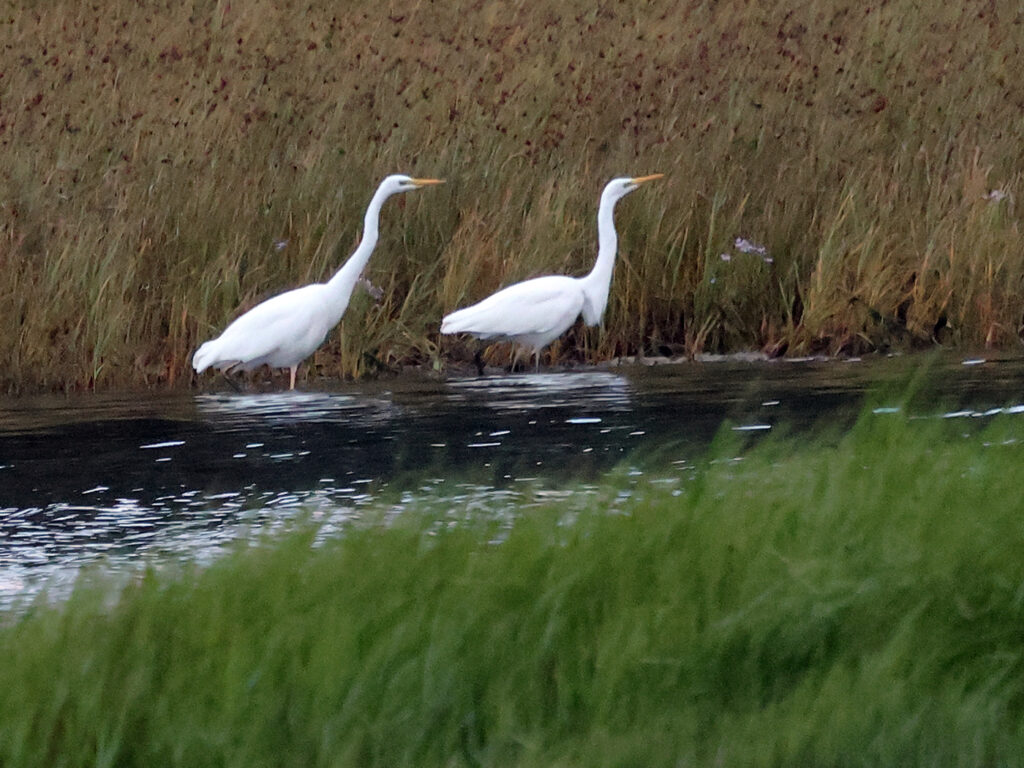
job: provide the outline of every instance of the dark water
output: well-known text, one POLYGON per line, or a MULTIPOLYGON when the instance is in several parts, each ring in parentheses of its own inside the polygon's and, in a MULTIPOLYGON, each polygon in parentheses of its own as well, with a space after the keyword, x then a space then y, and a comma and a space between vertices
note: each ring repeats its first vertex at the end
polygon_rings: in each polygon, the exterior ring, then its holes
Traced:
MULTIPOLYGON (((797 431, 821 425, 845 427, 861 412, 866 390, 908 381, 925 359, 881 358, 858 361, 707 362, 655 367, 629 367, 439 381, 419 377, 344 386, 328 391, 55 397, 0 401, 0 609, 35 593, 45 584, 52 594, 63 594, 83 564, 96 563, 116 572, 165 557, 203 560, 216 556, 225 543, 309 513, 331 526, 356 516, 370 502, 401 506, 422 497, 442 495, 461 505, 484 504, 513 509, 528 487, 531 497, 568 486, 584 490, 614 466, 650 467, 652 454, 667 468, 693 460, 724 425, 756 440, 783 425, 797 431)), ((980 421, 999 412, 1017 413, 1024 373, 1024 360, 932 360, 923 378, 935 407, 921 414, 980 421)))

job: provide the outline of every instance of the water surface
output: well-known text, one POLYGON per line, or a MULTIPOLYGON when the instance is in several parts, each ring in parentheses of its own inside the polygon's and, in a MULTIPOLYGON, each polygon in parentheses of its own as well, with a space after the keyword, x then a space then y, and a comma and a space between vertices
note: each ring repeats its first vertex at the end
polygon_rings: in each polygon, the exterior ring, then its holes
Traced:
MULTIPOLYGON (((44 585, 59 596, 84 564, 99 563, 106 569, 122 572, 161 558, 209 559, 227 542, 310 513, 330 525, 341 525, 373 501, 400 507, 423 496, 443 496, 462 506, 478 503, 514 514, 524 498, 566 492, 583 493, 611 468, 635 466, 686 467, 724 425, 755 442, 782 426, 796 431, 825 426, 843 429, 859 414, 867 389, 910 380, 922 359, 882 358, 857 361, 722 362, 577 370, 442 380, 411 376, 388 381, 340 385, 323 391, 138 394, 27 398, 0 402, 0 609, 36 593, 44 585)), ((1015 413, 1024 366, 1021 360, 962 360, 932 360, 921 387, 930 393, 921 415, 980 421, 1001 412, 1015 413)))

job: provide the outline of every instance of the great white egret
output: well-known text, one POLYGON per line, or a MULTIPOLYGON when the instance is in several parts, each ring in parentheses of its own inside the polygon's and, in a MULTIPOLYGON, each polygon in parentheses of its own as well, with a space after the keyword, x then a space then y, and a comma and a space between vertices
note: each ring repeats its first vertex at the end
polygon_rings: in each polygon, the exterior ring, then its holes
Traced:
POLYGON ((198 374, 211 367, 224 371, 251 370, 266 364, 273 368, 290 368, 290 389, 294 389, 298 365, 318 348, 328 333, 338 322, 347 308, 353 288, 377 243, 380 212, 385 201, 392 195, 430 185, 441 184, 443 180, 411 178, 405 175, 390 175, 380 183, 365 212, 362 238, 356 250, 328 282, 311 284, 279 294, 259 304, 233 321, 220 336, 201 345, 193 356, 193 367, 198 374))
POLYGON ((442 318, 441 334, 467 333, 484 340, 507 340, 530 348, 539 365, 539 354, 544 347, 567 330, 581 313, 586 324, 592 326, 600 324, 606 307, 617 248, 617 235, 614 224, 613 212, 617 201, 646 182, 661 178, 664 174, 614 179, 606 185, 601 195, 598 213, 598 253, 595 265, 589 274, 581 278, 559 275, 543 276, 508 286, 476 304, 456 311, 442 318))

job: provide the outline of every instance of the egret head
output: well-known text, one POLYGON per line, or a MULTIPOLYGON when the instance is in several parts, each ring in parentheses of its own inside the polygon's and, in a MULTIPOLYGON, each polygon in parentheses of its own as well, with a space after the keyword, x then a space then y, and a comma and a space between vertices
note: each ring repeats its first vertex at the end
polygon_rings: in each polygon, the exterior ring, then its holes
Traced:
POLYGON ((602 195, 612 201, 615 201, 628 194, 639 187, 642 184, 663 177, 664 174, 659 173, 646 176, 636 177, 623 177, 614 179, 607 184, 602 195))
POLYGON ((380 185, 380 189, 385 191, 389 194, 393 194, 412 190, 427 186, 445 183, 442 179, 414 178, 406 175, 396 174, 385 178, 380 185))

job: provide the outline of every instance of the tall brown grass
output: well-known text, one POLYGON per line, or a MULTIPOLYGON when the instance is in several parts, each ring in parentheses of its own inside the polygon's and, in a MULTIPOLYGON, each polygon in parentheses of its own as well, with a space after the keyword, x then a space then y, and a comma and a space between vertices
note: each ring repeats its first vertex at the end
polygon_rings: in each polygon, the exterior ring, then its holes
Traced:
POLYGON ((393 171, 447 177, 449 185, 388 204, 368 277, 385 292, 379 303, 360 293, 311 366, 326 375, 355 375, 382 365, 421 363, 437 366, 465 355, 465 342, 437 336, 440 315, 518 279, 551 272, 583 274, 596 254, 594 214, 601 186, 614 175, 665 172, 668 176, 619 205, 620 256, 603 330, 575 330, 551 349, 552 360, 758 348, 774 353, 853 352, 894 345, 1018 345, 1024 323, 1024 268, 1015 199, 1022 178, 1024 83, 1016 71, 1024 30, 1018 7, 1006 2, 948 3, 925 12, 911 0, 859 6, 812 0, 779 3, 519 1, 294 3, 276 0, 169 3, 117 1, 101 6, 59 0, 8 5, 0 93, 0 386, 5 390, 179 384, 190 380, 190 352, 242 310, 270 294, 331 275, 358 239, 363 208, 379 178, 393 171), (767 249, 743 253, 736 237, 767 249))

